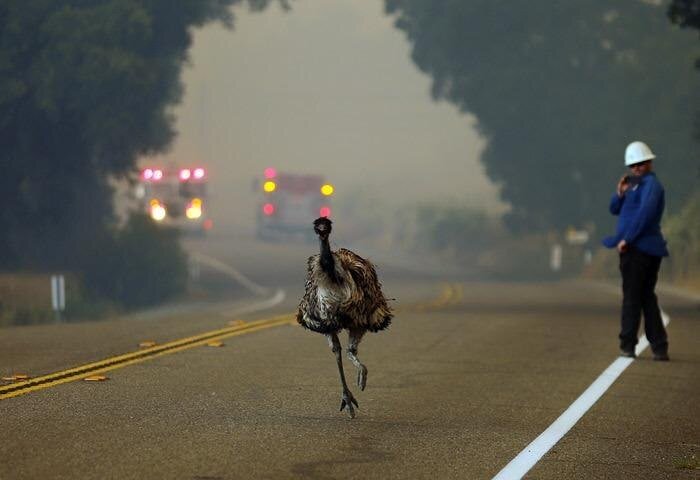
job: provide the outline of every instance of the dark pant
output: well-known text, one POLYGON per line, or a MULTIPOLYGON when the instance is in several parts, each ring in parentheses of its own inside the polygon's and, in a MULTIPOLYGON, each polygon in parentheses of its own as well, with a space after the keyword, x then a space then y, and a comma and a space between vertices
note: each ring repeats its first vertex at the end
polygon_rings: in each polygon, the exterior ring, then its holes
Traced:
POLYGON ((654 289, 656 284, 661 261, 661 257, 646 254, 634 248, 630 248, 620 255, 620 269, 622 276, 623 299, 621 320, 620 347, 624 350, 633 350, 638 340, 638 332, 642 311, 644 315, 645 332, 654 353, 666 353, 668 348, 667 336, 663 324, 654 289))

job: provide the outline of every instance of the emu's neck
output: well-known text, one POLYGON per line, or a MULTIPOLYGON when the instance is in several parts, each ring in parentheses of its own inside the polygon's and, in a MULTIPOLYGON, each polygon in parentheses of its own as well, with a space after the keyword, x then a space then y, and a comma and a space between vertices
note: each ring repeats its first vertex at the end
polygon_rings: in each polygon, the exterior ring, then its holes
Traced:
POLYGON ((335 263, 334 258, 331 251, 329 242, 328 237, 320 238, 320 265, 323 271, 332 279, 337 283, 339 282, 335 269, 335 263))

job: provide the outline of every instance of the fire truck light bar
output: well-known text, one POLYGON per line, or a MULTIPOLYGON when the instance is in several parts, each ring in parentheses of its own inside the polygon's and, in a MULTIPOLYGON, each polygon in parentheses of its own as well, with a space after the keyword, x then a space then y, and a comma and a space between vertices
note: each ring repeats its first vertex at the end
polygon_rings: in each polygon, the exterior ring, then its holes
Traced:
POLYGON ((144 180, 151 181, 158 181, 162 179, 163 177, 163 171, 159 169, 155 169, 147 168, 142 171, 142 177, 144 180))
POLYGON ((205 169, 200 167, 192 169, 188 168, 184 168, 179 171, 179 180, 183 182, 193 179, 197 180, 201 180, 205 177, 206 173, 205 169))

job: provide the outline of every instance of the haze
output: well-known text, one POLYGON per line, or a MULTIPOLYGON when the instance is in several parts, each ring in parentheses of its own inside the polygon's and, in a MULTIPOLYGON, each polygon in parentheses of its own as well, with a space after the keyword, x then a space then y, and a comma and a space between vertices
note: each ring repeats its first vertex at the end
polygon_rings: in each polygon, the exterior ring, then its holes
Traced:
MULTIPOLYGON (((428 77, 417 70, 410 59, 409 46, 402 33, 393 27, 391 18, 384 15, 382 2, 307 0, 293 3, 291 13, 275 6, 260 14, 251 14, 244 8, 235 9, 236 20, 233 32, 215 24, 196 31, 190 64, 183 76, 186 92, 182 103, 175 111, 179 135, 165 158, 184 163, 200 161, 210 168, 211 215, 219 225, 251 226, 254 220, 257 196, 251 191, 251 181, 267 166, 294 172, 321 173, 337 186, 336 205, 357 195, 371 200, 373 205, 386 208, 417 201, 457 202, 492 211, 503 211, 495 186, 488 181, 478 160, 485 143, 475 130, 473 117, 462 115, 451 105, 431 101, 428 77)), ((142 159, 142 166, 152 160, 142 159)))

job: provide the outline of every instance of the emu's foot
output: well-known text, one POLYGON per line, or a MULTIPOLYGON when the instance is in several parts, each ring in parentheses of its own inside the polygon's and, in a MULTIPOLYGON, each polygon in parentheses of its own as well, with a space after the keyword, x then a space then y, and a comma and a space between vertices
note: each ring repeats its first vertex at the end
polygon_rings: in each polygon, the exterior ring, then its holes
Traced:
POLYGON ((358 368, 357 383, 358 386, 363 392, 366 386, 368 370, 367 369, 364 365, 362 365, 358 368))
POLYGON ((342 397, 341 403, 340 410, 341 411, 347 407, 350 417, 353 418, 355 417, 355 412, 352 404, 359 408, 358 402, 357 402, 352 394, 349 390, 344 390, 342 397))

